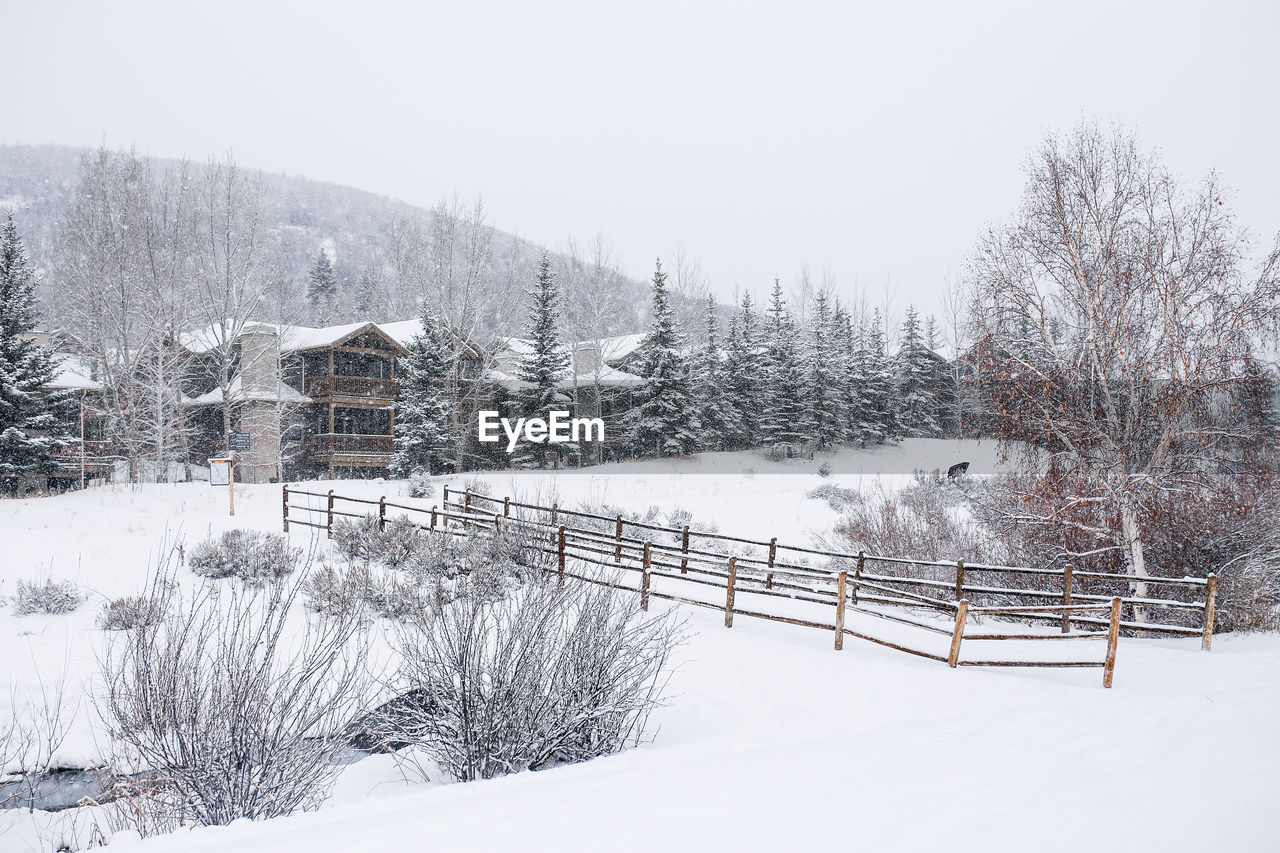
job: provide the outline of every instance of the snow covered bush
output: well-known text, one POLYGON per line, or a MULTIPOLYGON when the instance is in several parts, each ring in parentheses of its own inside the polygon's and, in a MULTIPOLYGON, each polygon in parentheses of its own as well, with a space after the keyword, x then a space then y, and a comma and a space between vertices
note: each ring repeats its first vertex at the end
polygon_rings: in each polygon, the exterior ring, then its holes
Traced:
POLYGON ((371 514, 355 520, 339 519, 334 526, 334 541, 339 552, 350 559, 360 560, 366 563, 378 562, 395 569, 407 560, 415 548, 418 529, 412 521, 402 517, 388 518, 382 530, 377 516, 371 514))
POLYGON ((95 699, 117 755, 116 764, 149 769, 149 784, 135 792, 140 812, 163 813, 210 825, 224 825, 240 818, 269 818, 313 807, 323 800, 340 767, 336 759, 345 746, 344 726, 367 706, 372 693, 365 671, 366 649, 360 619, 351 613, 337 618, 299 620, 288 616, 302 587, 297 579, 259 586, 205 584, 172 606, 157 623, 118 635, 102 656, 103 693, 95 699))
POLYGON ((413 554, 403 567, 420 585, 430 588, 437 601, 446 602, 459 597, 472 597, 485 601, 497 601, 542 573, 553 558, 545 553, 536 540, 520 531, 509 530, 496 536, 457 537, 440 533, 429 533, 421 537, 413 554))
POLYGON ((435 488, 430 481, 430 475, 423 471, 419 470, 413 472, 408 479, 408 495, 412 498, 428 498, 433 496, 435 492, 435 488))
POLYGON ((817 472, 820 476, 825 478, 830 476, 832 472, 832 467, 829 462, 823 462, 818 468, 817 472))
POLYGON ((839 512, 849 505, 862 502, 862 495, 858 490, 842 488, 834 484, 823 484, 811 490, 806 494, 807 498, 825 501, 833 510, 839 512))
POLYGON ((145 595, 134 595, 121 597, 104 603, 96 620, 97 627, 103 630, 116 631, 127 630, 156 624, 163 615, 165 602, 145 595))
POLYGON ((475 597, 462 598, 429 617, 401 623, 396 645, 403 661, 398 680, 403 701, 379 722, 379 734, 384 743, 408 746, 399 753, 408 772, 426 776, 438 770, 451 780, 467 781, 584 760, 616 752, 643 739, 649 714, 662 704, 673 650, 682 638, 682 626, 666 615, 645 619, 635 596, 584 583, 559 584, 551 580, 527 585, 506 600, 494 603, 475 597))
POLYGON ((492 496, 492 489, 488 483, 476 477, 473 477, 466 480, 463 485, 463 490, 477 495, 492 496))
POLYGON ((54 615, 66 614, 75 611, 86 597, 82 590, 72 581, 56 581, 50 578, 40 582, 21 580, 17 582, 16 591, 12 598, 14 605, 14 615, 22 616, 40 613, 54 615))
POLYGON ((257 583, 282 577, 295 569, 300 559, 300 551, 289 547, 284 534, 268 534, 258 531, 235 529, 205 540, 191 549, 189 563, 194 572, 205 577, 217 579, 235 576, 247 582, 257 583))

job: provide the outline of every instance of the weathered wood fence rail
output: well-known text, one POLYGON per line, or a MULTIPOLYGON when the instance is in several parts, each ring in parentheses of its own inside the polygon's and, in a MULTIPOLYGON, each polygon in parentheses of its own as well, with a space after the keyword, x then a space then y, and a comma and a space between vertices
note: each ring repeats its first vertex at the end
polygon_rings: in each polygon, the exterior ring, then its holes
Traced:
MULTIPOLYGON (((1110 687, 1120 629, 1161 630, 1166 633, 1203 636, 1202 647, 1208 650, 1212 636, 1214 579, 1149 579, 1205 589, 1204 603, 1117 596, 1072 596, 1073 571, 942 563, 832 552, 695 531, 481 495, 445 489, 441 505, 426 507, 283 487, 282 493, 283 523, 325 530, 332 537, 336 518, 366 519, 372 512, 335 508, 338 502, 376 508, 378 523, 385 527, 388 509, 402 511, 421 529, 462 536, 518 529, 540 544, 541 551, 554 556, 558 575, 636 592, 646 610, 651 597, 724 611, 727 628, 737 615, 833 631, 835 648, 841 650, 846 635, 952 666, 1102 667, 1104 686, 1110 687), (963 640, 1107 640, 1102 660, 1008 660, 960 658, 963 640), (947 638, 947 653, 936 653, 846 625, 852 612, 947 638), (1204 614, 1204 628, 1122 621, 1124 605, 1198 609, 1204 614), (1061 590, 1013 589, 972 584, 972 572, 1015 572, 1061 578, 1061 590), (1061 633, 970 632, 971 620, 985 616, 1060 623, 1061 633), (761 602, 782 600, 832 607, 835 617, 829 621, 741 606, 739 593, 761 602), (879 562, 954 569, 954 583, 919 577, 878 574, 867 569, 879 562), (760 554, 732 554, 691 545, 696 539, 760 548, 760 554), (823 568, 777 559, 785 550, 829 559, 823 568), (916 618, 920 609, 946 615, 950 628, 916 618), (715 601, 696 599, 694 590, 719 589, 715 601), (319 507, 290 501, 291 495, 321 499, 319 507), (586 574, 588 565, 612 570, 611 574, 586 574), (621 582, 626 572, 637 575, 635 587, 621 582), (654 579, 666 580, 671 588, 654 589, 654 579), (626 535, 628 528, 650 534, 644 538, 626 535), (676 585, 692 587, 677 594, 676 585), (992 604, 975 603, 985 596, 992 604)), ((1129 581, 1127 576, 1079 572, 1074 575, 1129 581)))

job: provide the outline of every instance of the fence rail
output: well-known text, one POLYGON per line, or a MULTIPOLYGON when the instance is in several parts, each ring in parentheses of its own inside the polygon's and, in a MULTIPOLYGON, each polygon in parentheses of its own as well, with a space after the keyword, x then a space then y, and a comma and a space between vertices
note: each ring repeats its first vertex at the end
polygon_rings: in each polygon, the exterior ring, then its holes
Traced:
POLYGON ((385 527, 388 509, 403 511, 418 528, 459 536, 494 535, 513 529, 530 535, 543 553, 554 556, 557 575, 637 592, 645 610, 653 598, 723 611, 727 628, 737 615, 832 631, 836 650, 842 649, 845 635, 951 666, 1102 667, 1104 687, 1111 687, 1120 630, 1128 629, 1203 636, 1202 648, 1211 647, 1215 580, 1171 579, 1205 589, 1205 602, 1193 605, 1204 614, 1204 629, 1122 620, 1123 606, 1177 605, 1186 610, 1187 602, 1119 596, 1071 595, 1072 570, 997 568, 1063 578, 1063 590, 1020 590, 971 584, 964 574, 988 567, 791 548, 772 539, 767 542, 663 526, 600 515, 445 489, 440 505, 426 507, 290 488, 286 483, 282 493, 284 531, 294 524, 325 530, 332 537, 336 518, 366 518, 370 513, 336 508, 337 502, 377 508, 378 525, 385 527), (1034 660, 961 658, 962 642, 1018 640, 1105 640, 1107 649, 1101 660, 1034 660), (946 654, 915 647, 909 639, 887 638, 845 624, 852 614, 907 627, 949 639, 946 654), (955 569, 955 583, 867 572, 867 565, 878 561, 955 569), (987 617, 1060 623, 1061 633, 1019 633, 970 630, 971 621, 987 617), (767 548, 767 557, 732 554, 690 546, 698 538, 767 548), (826 568, 780 562, 776 555, 783 550, 801 550, 836 561, 826 568), (796 612, 777 612, 783 601, 833 609, 831 621, 796 612), (975 604, 970 594, 1007 599, 1032 598, 1031 604, 975 604), (627 527, 672 537, 670 542, 624 535, 627 527), (918 618, 920 609, 945 616, 950 628, 918 618), (290 503, 291 495, 319 498, 323 506, 290 503), (607 530, 571 524, 576 519, 610 523, 607 530), (588 573, 591 566, 617 571, 617 580, 588 573), (748 596, 762 604, 743 608, 738 596, 748 596), (492 513, 480 512, 479 502, 502 508, 492 513), (636 576, 634 586, 620 582, 626 572, 636 576), (696 597, 712 589, 717 590, 714 601, 696 597), (949 597, 926 594, 945 588, 949 597), (1045 596, 1062 599, 1054 604, 1042 601, 1045 596), (655 588, 654 579, 664 581, 663 589, 655 588), (901 588, 915 585, 925 592, 901 588), (310 513, 305 519, 290 512, 310 513))

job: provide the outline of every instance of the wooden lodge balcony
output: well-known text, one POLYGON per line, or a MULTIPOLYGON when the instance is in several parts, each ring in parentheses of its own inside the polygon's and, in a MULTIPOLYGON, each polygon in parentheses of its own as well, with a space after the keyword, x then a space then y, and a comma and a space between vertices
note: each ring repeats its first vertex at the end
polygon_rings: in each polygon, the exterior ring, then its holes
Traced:
POLYGON ((304 453, 314 461, 323 462, 335 462, 342 465, 384 466, 390 463, 395 452, 394 437, 390 435, 370 435, 325 433, 309 435, 304 438, 304 453))
POLYGON ((305 394, 315 400, 320 400, 328 398, 339 398, 393 401, 397 394, 397 383, 396 379, 356 376, 334 375, 307 376, 305 384, 305 394))

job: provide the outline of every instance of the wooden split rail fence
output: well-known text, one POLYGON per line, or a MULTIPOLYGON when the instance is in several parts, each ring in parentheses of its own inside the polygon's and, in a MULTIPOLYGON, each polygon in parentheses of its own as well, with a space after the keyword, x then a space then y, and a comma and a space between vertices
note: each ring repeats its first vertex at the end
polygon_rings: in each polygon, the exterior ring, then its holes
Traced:
POLYGON ((1127 576, 1095 572, 932 562, 818 550, 698 531, 528 503, 445 488, 441 505, 428 507, 294 489, 285 484, 282 495, 284 531, 294 524, 324 530, 331 539, 336 518, 366 519, 371 513, 337 508, 337 504, 375 507, 378 524, 385 529, 389 509, 403 511, 418 528, 460 536, 518 530, 540 543, 541 551, 554 556, 557 575, 637 592, 645 610, 653 598, 724 611, 725 627, 732 627, 735 614, 834 632, 834 648, 842 649, 846 635, 951 666, 1102 667, 1104 687, 1111 687, 1118 638, 1123 629, 1202 637, 1203 649, 1211 648, 1215 580, 1148 578, 1149 586, 1160 583, 1204 588, 1205 601, 1199 603, 1131 596, 1072 595, 1073 579, 1083 577, 1132 582, 1127 576), (1044 640, 1106 639, 1102 660, 1026 660, 961 658, 962 641, 1044 640), (853 628, 845 622, 855 613, 945 637, 945 655, 853 628), (1060 578, 1061 590, 1012 589, 972 583, 979 571, 1060 578), (1125 606, 1182 612, 1193 608, 1203 613, 1203 627, 1123 620, 1125 606), (1060 633, 1010 633, 970 630, 972 623, 985 616, 1060 624, 1060 633), (954 569, 954 582, 921 577, 879 574, 871 570, 879 563, 954 569), (830 623, 784 611, 792 602, 833 608, 830 623), (779 558, 786 551, 829 560, 822 569, 779 558), (920 610, 945 614, 952 628, 914 618, 920 610), (771 611, 742 606, 737 596, 744 594, 759 602, 772 601, 771 611), (708 587, 720 590, 715 601, 698 599, 692 590, 706 592, 708 587), (320 507, 289 501, 292 495, 321 499, 320 507), (617 575, 585 574, 587 566, 607 568, 617 575), (625 572, 639 574, 634 587, 620 581, 625 572), (721 549, 693 546, 703 541, 723 544, 721 549), (662 579, 671 589, 654 590, 654 579, 662 579), (726 544, 749 553, 726 553, 726 544))

